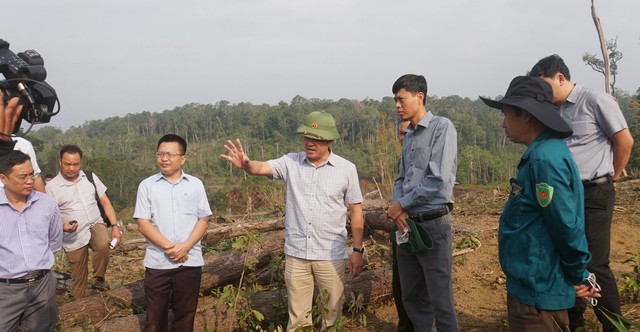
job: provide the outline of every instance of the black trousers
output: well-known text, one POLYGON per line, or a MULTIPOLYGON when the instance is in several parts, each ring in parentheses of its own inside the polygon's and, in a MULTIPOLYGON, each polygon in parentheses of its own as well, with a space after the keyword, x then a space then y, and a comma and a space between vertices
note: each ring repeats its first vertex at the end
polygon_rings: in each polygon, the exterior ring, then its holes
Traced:
MULTIPOLYGON (((589 248, 592 258, 586 269, 595 274, 597 283, 601 286, 601 292, 602 297, 598 299, 598 305, 593 309, 605 332, 617 330, 601 312, 599 308, 604 307, 609 311, 617 314, 621 313, 618 289, 614 275, 610 268, 610 251, 611 227, 613 215, 613 209, 615 202, 615 188, 613 182, 610 180, 605 183, 599 184, 584 184, 585 202, 585 230, 589 248)), ((571 331, 574 331, 576 327, 585 325, 583 315, 586 309, 587 303, 582 299, 576 299, 576 305, 568 311, 571 331)))
POLYGON ((202 271, 202 267, 188 267, 182 266, 178 268, 165 270, 146 268, 144 282, 145 296, 147 307, 145 328, 145 332, 164 332, 168 331, 168 316, 169 304, 171 304, 173 315, 172 331, 188 332, 193 331, 202 271))
POLYGON ((405 310, 402 298, 401 288, 398 267, 397 259, 396 257, 397 245, 392 243, 393 252, 392 275, 392 286, 393 296, 395 303, 399 319, 397 329, 398 332, 413 332, 414 330, 413 325, 410 320, 405 310))

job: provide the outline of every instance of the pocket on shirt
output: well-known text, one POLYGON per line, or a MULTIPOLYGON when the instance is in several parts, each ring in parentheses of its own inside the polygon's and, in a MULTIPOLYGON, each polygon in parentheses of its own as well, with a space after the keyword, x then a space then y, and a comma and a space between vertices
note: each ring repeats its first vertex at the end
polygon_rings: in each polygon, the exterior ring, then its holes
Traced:
POLYGON ((33 225, 32 224, 31 230, 35 233, 29 234, 31 239, 32 238, 36 244, 46 244, 48 243, 49 231, 49 224, 47 223, 37 223, 33 225))
POLYGON ((198 200, 195 196, 189 195, 185 195, 183 199, 181 201, 181 210, 183 214, 188 215, 197 215, 198 209, 198 200))

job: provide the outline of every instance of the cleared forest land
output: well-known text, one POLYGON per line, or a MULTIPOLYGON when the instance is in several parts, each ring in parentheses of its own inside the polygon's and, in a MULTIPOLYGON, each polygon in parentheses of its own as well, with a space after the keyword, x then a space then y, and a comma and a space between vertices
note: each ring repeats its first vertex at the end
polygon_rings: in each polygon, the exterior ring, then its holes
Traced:
MULTIPOLYGON (((282 279, 282 260, 283 226, 281 214, 277 212, 246 216, 224 216, 212 221, 209 232, 204 240, 207 252, 196 326, 198 331, 229 331, 231 326, 238 331, 256 330, 257 318, 263 316, 262 327, 267 331, 271 330, 269 326, 286 325, 286 301, 282 279), (236 291, 242 277, 241 293, 236 291)), ((508 194, 506 188, 456 188, 456 206, 454 210, 454 294, 461 331, 506 331, 506 305, 505 278, 499 266, 497 251, 497 235, 498 219, 508 194)), ((63 289, 59 293, 61 331, 139 331, 144 321, 144 301, 141 284, 144 273, 142 262, 145 244, 133 225, 128 228, 124 243, 113 252, 107 276, 112 291, 100 293, 94 292, 91 298, 75 301, 63 289)), ((371 199, 365 206, 369 225, 367 251, 368 264, 365 272, 355 279, 347 278, 348 287, 344 313, 346 331, 394 331, 397 317, 390 289, 391 250, 388 238, 388 223, 380 212, 387 202, 371 199)), ((617 197, 612 234, 611 266, 618 279, 619 286, 625 287, 624 274, 639 283, 640 276, 632 273, 640 261, 625 262, 633 255, 640 255, 640 179, 618 183, 617 197)), ((622 314, 636 322, 640 322, 640 306, 637 299, 626 298, 622 314)), ((590 310, 587 317, 590 331, 597 331, 595 316, 590 310)), ((62 270, 67 267, 61 258, 57 267, 62 270)), ((628 292, 623 292, 623 296, 633 296, 628 292)))

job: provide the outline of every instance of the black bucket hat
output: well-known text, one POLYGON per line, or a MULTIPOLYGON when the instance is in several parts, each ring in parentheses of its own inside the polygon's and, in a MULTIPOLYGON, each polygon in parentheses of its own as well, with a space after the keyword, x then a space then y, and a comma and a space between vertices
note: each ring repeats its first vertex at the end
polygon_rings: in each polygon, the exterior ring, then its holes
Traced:
MULTIPOLYGON (((405 219, 411 230, 409 234, 409 241, 405 243, 398 245, 413 253, 417 253, 424 252, 433 248, 434 244, 432 239, 428 231, 423 227, 419 224, 414 221, 410 218, 405 219)), ((395 232, 398 230, 397 225, 394 224, 392 231, 390 234, 390 239, 393 244, 397 244, 395 232)))
POLYGON ((537 77, 519 76, 513 79, 510 84, 504 97, 498 101, 480 97, 480 98, 487 106, 502 110, 505 105, 518 107, 528 112, 547 127, 556 132, 559 137, 564 138, 571 136, 573 132, 571 128, 561 116, 553 104, 553 94, 551 85, 542 79, 537 77))

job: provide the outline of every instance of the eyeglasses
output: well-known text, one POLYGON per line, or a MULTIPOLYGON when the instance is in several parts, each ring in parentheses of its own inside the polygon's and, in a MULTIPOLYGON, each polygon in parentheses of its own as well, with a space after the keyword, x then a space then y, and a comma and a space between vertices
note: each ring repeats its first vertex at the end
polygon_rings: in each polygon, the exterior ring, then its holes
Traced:
POLYGON ((30 180, 35 180, 36 176, 36 175, 32 173, 33 174, 25 174, 16 176, 16 177, 20 183, 25 183, 30 180))
POLYGON ((182 156, 184 155, 179 153, 165 152, 157 152, 156 155, 157 158, 162 158, 166 156, 166 157, 170 158, 179 157, 177 156, 182 156))

